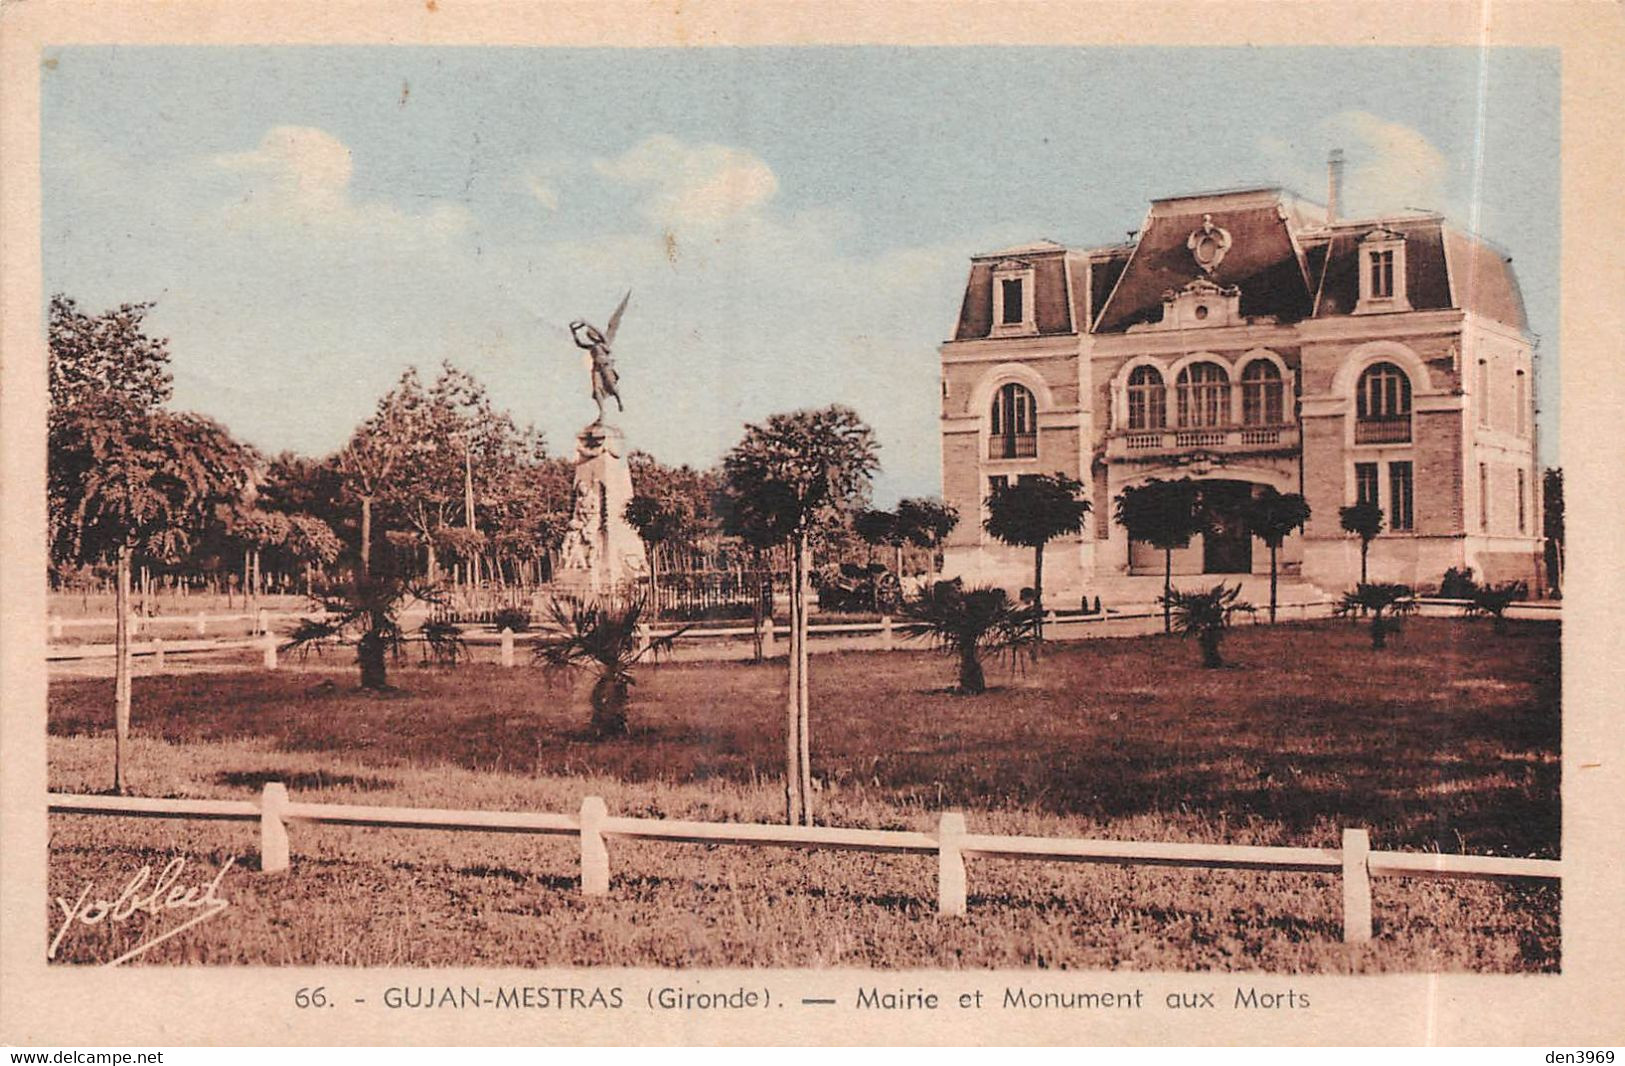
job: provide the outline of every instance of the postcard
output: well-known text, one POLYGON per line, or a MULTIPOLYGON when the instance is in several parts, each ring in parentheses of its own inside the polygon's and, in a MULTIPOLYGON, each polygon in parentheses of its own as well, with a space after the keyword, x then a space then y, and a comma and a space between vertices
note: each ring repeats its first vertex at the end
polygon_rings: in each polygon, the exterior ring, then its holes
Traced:
POLYGON ((1622 1043, 1617 519, 1621 228, 1613 115, 1623 23, 1612 6, 1520 4, 488 4, 435 0, 398 4, 18 3, 3 9, 0 595, 3 1034, 7 1045, 985 1043, 1526 1044, 1573 1051, 1622 1043))

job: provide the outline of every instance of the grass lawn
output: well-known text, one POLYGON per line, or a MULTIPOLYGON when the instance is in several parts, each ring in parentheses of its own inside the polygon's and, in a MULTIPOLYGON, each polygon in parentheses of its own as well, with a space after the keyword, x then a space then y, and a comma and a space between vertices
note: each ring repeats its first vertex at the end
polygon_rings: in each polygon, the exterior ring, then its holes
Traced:
MULTIPOLYGON (((194 880, 237 856, 221 888, 232 908, 149 952, 147 962, 354 964, 930 966, 1352 971, 1448 969, 1511 973, 1557 969, 1559 891, 1520 883, 1376 881, 1377 939, 1363 947, 1341 945, 1338 882, 1318 875, 1073 866, 971 859, 969 916, 937 918, 930 859, 612 842, 612 896, 586 903, 577 892, 574 841, 335 827, 294 827, 291 874, 259 876, 253 826, 61 816, 52 818, 51 893, 74 896, 87 881, 112 892, 139 866, 191 855, 194 880)), ((813 759, 822 822, 929 830, 943 808, 965 809, 971 830, 1338 847, 1342 827, 1368 827, 1375 847, 1557 857, 1559 842, 1558 628, 1515 622, 1499 637, 1485 624, 1417 618, 1385 653, 1370 651, 1364 630, 1339 621, 1238 629, 1225 647, 1233 669, 1202 671, 1195 646, 1160 636, 1054 644, 1020 675, 989 669, 996 689, 977 699, 948 694, 949 662, 922 652, 822 654, 812 659, 813 759)), ((374 804, 574 810, 585 793, 603 795, 613 813, 759 822, 782 818, 783 665, 692 663, 643 670, 633 696, 634 736, 604 743, 586 737, 585 686, 548 687, 532 668, 399 669, 391 697, 356 693, 353 670, 315 669, 135 678, 131 785, 139 795, 251 797, 265 780, 285 780, 297 798, 374 804)), ((111 680, 58 678, 51 690, 51 788, 98 792, 111 781, 111 680)), ((140 920, 74 931, 62 957, 100 962, 141 937, 140 920)))

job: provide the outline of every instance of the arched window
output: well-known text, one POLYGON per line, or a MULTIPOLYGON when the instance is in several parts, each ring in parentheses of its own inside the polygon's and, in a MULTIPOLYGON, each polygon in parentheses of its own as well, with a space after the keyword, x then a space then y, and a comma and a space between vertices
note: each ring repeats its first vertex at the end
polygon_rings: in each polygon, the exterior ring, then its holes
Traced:
POLYGON ((1284 421, 1283 383, 1278 367, 1271 361, 1264 359, 1255 359, 1245 367, 1242 376, 1243 422, 1247 425, 1277 425, 1284 421))
POLYGON ((1182 427, 1209 427, 1226 425, 1230 420, 1230 392, 1228 375, 1222 366, 1209 362, 1199 362, 1186 367, 1180 374, 1177 382, 1178 400, 1178 424, 1182 427))
POLYGON ((1405 442, 1411 440, 1411 383, 1406 373, 1393 363, 1379 362, 1367 368, 1359 378, 1356 391, 1356 444, 1405 442))
POLYGON ((1160 429, 1166 425, 1166 391, 1162 376, 1154 366, 1142 365, 1134 370, 1129 377, 1127 389, 1128 407, 1128 429, 1133 430, 1160 429))
POLYGON ((1022 385, 1012 382, 1002 386, 995 394, 991 404, 989 458, 1026 458, 1036 456, 1037 422, 1036 403, 1032 392, 1022 385))

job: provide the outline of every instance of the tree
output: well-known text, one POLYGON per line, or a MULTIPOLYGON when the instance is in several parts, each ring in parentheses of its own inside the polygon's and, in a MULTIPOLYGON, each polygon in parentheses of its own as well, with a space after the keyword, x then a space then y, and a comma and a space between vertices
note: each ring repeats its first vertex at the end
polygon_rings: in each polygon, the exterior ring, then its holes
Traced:
POLYGON ((234 511, 229 524, 232 537, 240 544, 242 552, 245 602, 249 602, 263 590, 263 582, 261 565, 264 552, 285 545, 292 534, 291 522, 287 515, 250 505, 234 511))
POLYGON ((680 511, 684 517, 682 527, 673 538, 663 542, 664 554, 671 567, 686 569, 688 560, 697 552, 715 552, 720 537, 714 503, 722 479, 718 470, 698 470, 686 465, 672 467, 661 463, 645 452, 633 451, 627 458, 636 493, 652 497, 680 511))
POLYGON ((1362 582, 1355 590, 1345 593, 1335 612, 1339 617, 1370 613, 1371 648, 1380 650, 1386 647, 1387 635, 1401 631, 1403 616, 1415 613, 1416 605, 1412 589, 1404 584, 1384 583, 1369 584, 1362 582))
POLYGON ((235 505, 249 490, 252 466, 251 454, 218 424, 198 416, 138 411, 121 405, 85 406, 56 420, 51 439, 51 496, 65 510, 56 521, 59 551, 72 558, 115 562, 115 791, 124 791, 123 762, 129 727, 131 698, 129 617, 132 562, 137 556, 159 561, 178 560, 216 507, 235 505))
POLYGON ((1310 508, 1303 496, 1293 493, 1283 494, 1266 485, 1262 491, 1248 499, 1242 509, 1242 516, 1253 535, 1266 544, 1270 554, 1270 585, 1269 618, 1271 625, 1277 620, 1278 552, 1286 537, 1296 530, 1302 529, 1310 517, 1310 508))
POLYGON ((679 497, 658 498, 650 495, 634 494, 625 506, 624 515, 626 521, 636 529, 645 546, 650 566, 650 618, 659 620, 659 549, 661 545, 676 541, 684 536, 691 521, 691 515, 684 500, 679 497))
POLYGON ((423 405, 422 390, 415 371, 408 369, 393 391, 381 399, 374 414, 357 429, 338 457, 338 466, 348 490, 360 503, 359 553, 362 574, 370 573, 374 535, 373 512, 380 495, 389 488, 397 470, 409 464, 413 452, 418 450, 420 411, 423 405))
POLYGON ((125 790, 124 759, 131 713, 130 580, 134 558, 172 562, 189 550, 214 513, 237 506, 249 494, 255 461, 252 452, 211 419, 162 410, 172 393, 167 339, 148 335, 143 325, 151 304, 127 304, 98 316, 84 314, 68 297, 58 294, 50 300, 48 349, 49 380, 47 505, 52 559, 58 567, 115 562, 115 729, 114 790, 125 790))
POLYGON ((1382 532, 1384 521, 1384 513, 1374 501, 1364 501, 1353 505, 1342 507, 1339 512, 1340 525, 1345 532, 1358 536, 1361 542, 1361 569, 1360 584, 1365 585, 1368 579, 1367 566, 1368 549, 1372 540, 1382 532))
POLYGON ((1043 637, 1043 553, 1048 542, 1054 538, 1079 532, 1091 507, 1082 483, 1059 472, 1055 474, 1023 477, 1014 484, 997 488, 986 500, 988 515, 983 525, 988 533, 1009 545, 1034 549, 1035 640, 1041 645, 1043 637))
POLYGON ((1211 589, 1197 592, 1173 590, 1170 603, 1174 630, 1182 637, 1196 636, 1202 652, 1203 667, 1213 669, 1225 666, 1220 653, 1221 643, 1237 612, 1252 612, 1256 610, 1250 603, 1239 600, 1241 585, 1227 586, 1222 582, 1211 589))
POLYGON ((1171 553, 1173 549, 1186 547, 1193 536, 1202 531, 1204 525, 1198 487, 1190 480, 1163 481, 1153 478, 1140 485, 1126 488, 1117 498, 1115 505, 1115 521, 1124 527, 1130 538, 1148 543, 1165 553, 1164 591, 1161 599, 1164 609, 1165 633, 1172 633, 1171 553))
POLYGON ((771 416, 765 423, 748 425, 742 440, 725 456, 722 500, 726 530, 755 546, 788 545, 791 557, 789 691, 787 702, 787 820, 812 825, 810 778, 807 627, 805 605, 812 538, 842 522, 845 516, 864 504, 872 476, 879 466, 873 432, 852 409, 836 404, 826 408, 771 416))
POLYGON ((328 524, 319 518, 303 513, 288 515, 289 532, 286 542, 289 552, 305 569, 305 591, 308 596, 314 589, 313 569, 331 566, 337 559, 342 548, 342 543, 338 536, 328 524))
MULTIPOLYGON (((870 548, 869 561, 873 561, 873 549, 878 546, 887 545, 895 547, 900 556, 902 540, 899 534, 898 516, 894 512, 866 508, 858 511, 852 516, 852 531, 870 548)), ((900 560, 895 568, 900 573, 900 560)))
POLYGON ((1542 482, 1542 494, 1543 532, 1545 539, 1545 558, 1549 585, 1556 594, 1561 595, 1565 565, 1565 512, 1563 470, 1559 468, 1549 468, 1544 471, 1542 482))
POLYGON ((670 651, 675 641, 689 626, 652 641, 646 637, 641 600, 622 606, 564 598, 552 600, 550 617, 544 622, 544 633, 534 648, 534 656, 551 672, 589 668, 597 675, 591 694, 591 728, 599 738, 628 734, 629 687, 634 683, 631 669, 646 657, 670 651))
POLYGON ((931 640, 939 650, 957 660, 957 691, 964 695, 979 695, 987 690, 982 661, 989 655, 1003 655, 1015 661, 1022 651, 1031 649, 1036 639, 1036 611, 1010 602, 1002 588, 964 588, 959 580, 939 582, 904 604, 905 615, 922 626, 911 635, 931 640))
POLYGON ((960 516, 956 509, 935 497, 905 498, 899 502, 896 513, 898 526, 903 536, 908 542, 926 550, 928 554, 927 579, 929 584, 936 574, 936 556, 948 534, 957 526, 960 516))
POLYGON ((144 331, 144 320, 154 305, 150 303, 126 304, 98 316, 82 313, 74 300, 60 293, 51 297, 48 315, 49 348, 48 353, 50 410, 57 414, 111 402, 130 409, 149 412, 162 408, 172 396, 172 380, 168 367, 169 355, 167 339, 148 336, 144 331))

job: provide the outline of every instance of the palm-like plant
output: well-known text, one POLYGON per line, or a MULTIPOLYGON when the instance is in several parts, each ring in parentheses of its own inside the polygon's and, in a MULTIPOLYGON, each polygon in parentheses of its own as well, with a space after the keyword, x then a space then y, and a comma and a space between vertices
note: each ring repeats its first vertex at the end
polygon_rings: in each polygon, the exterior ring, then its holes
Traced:
POLYGON ((1498 634, 1505 633, 1506 629, 1504 613, 1513 603, 1528 597, 1528 585, 1523 581, 1509 581, 1500 584, 1483 586, 1474 589, 1470 601, 1464 608, 1464 615, 1471 617, 1489 617, 1492 622, 1492 631, 1498 634))
POLYGON ((462 628, 448 619, 431 618, 425 621, 418 631, 424 642, 423 659, 425 665, 431 660, 438 665, 456 667, 460 661, 466 661, 469 655, 462 628))
POLYGON ((1403 617, 1415 613, 1417 607, 1412 589, 1407 585, 1392 583, 1360 583, 1356 589, 1345 593, 1335 612, 1342 617, 1369 613, 1372 649, 1386 648, 1387 635, 1401 631, 1403 617))
POLYGON ((904 605, 904 614, 921 625, 912 636, 931 640, 939 650, 957 660, 958 678, 957 692, 968 695, 982 694, 987 689, 982 662, 989 655, 1007 657, 1013 664, 1024 651, 1029 653, 1036 642, 1036 609, 1012 603, 1001 588, 964 588, 959 580, 939 582, 904 605))
POLYGON ((417 586, 398 574, 387 572, 357 573, 347 582, 318 591, 313 598, 324 614, 321 618, 303 620, 283 645, 284 649, 308 650, 334 643, 354 642, 361 688, 373 691, 388 691, 387 670, 389 659, 400 660, 405 639, 399 616, 404 604, 414 599, 437 605, 443 601, 437 589, 417 586))
POLYGON ((624 605, 559 598, 552 601, 548 617, 543 620, 543 634, 532 653, 550 674, 570 670, 591 670, 597 675, 591 694, 591 728, 600 738, 628 734, 627 710, 633 681, 632 668, 645 658, 671 652, 676 639, 689 629, 688 625, 662 637, 650 639, 644 622, 645 603, 640 599, 624 605))
POLYGON ((1227 586, 1221 583, 1208 590, 1189 592, 1175 589, 1169 594, 1166 606, 1171 610, 1173 630, 1182 637, 1195 637, 1201 649, 1203 667, 1214 669, 1225 666, 1219 651, 1222 641, 1237 612, 1253 613, 1256 609, 1252 604, 1239 599, 1241 585, 1227 586))

